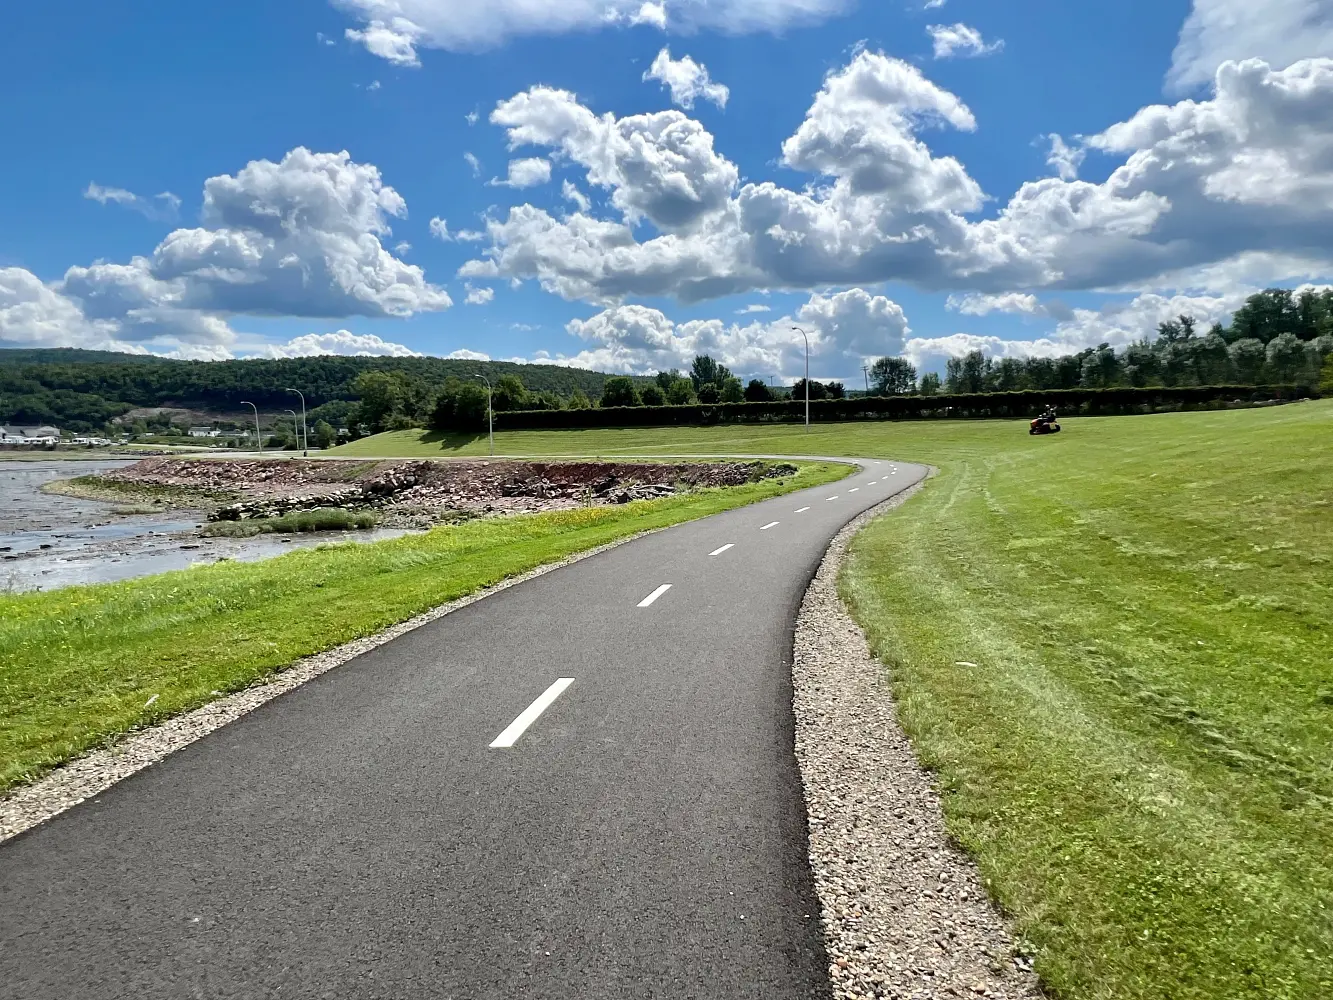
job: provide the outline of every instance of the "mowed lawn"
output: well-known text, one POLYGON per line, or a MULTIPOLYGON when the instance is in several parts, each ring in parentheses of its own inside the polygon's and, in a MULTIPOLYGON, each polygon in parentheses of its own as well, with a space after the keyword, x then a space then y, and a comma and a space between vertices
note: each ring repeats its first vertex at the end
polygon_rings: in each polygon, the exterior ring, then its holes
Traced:
MULTIPOLYGON (((733 452, 878 456, 935 464, 941 472, 917 497, 858 536, 843 581, 844 594, 886 664, 903 720, 925 762, 938 773, 951 832, 977 859, 995 896, 1010 911, 1046 985, 1060 997, 1164 999, 1333 998, 1333 401, 1252 410, 1067 420, 1061 436, 1032 439, 1017 422, 889 423, 770 427, 512 433, 497 435, 497 451, 518 454, 733 452)), ((390 454, 477 454, 485 439, 428 440, 402 433, 351 446, 390 454)))
POLYGON ((255 563, 222 563, 130 581, 0 597, 0 793, 124 732, 157 721, 259 681, 297 659, 379 631, 439 605, 540 566, 622 538, 841 478, 851 470, 846 466, 804 462, 795 476, 617 506, 467 522, 385 542, 325 546, 255 563))

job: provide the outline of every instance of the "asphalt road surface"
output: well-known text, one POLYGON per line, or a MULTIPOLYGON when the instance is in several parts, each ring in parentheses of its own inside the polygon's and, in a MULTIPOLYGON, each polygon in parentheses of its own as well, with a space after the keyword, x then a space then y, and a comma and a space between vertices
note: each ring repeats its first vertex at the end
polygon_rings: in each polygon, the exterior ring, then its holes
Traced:
POLYGON ((91 998, 448 998, 454 1000, 634 998, 783 1000, 828 996, 826 964, 807 853, 806 819, 793 744, 790 667, 794 622, 800 600, 832 537, 853 516, 924 478, 924 467, 867 462, 853 478, 658 532, 498 593, 333 670, 0 848, 0 997, 33 1000, 91 998))

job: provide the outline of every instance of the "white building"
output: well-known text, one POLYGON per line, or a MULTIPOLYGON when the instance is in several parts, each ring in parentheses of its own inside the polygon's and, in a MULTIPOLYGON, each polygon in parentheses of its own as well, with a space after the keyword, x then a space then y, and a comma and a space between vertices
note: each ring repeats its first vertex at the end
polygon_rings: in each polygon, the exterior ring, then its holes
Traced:
POLYGON ((60 431, 55 427, 43 425, 34 427, 0 426, 0 446, 33 448, 52 447, 59 444, 61 439, 60 431))
POLYGON ((217 438, 222 435, 222 431, 211 427, 200 426, 198 427, 190 427, 188 433, 191 438, 217 438))

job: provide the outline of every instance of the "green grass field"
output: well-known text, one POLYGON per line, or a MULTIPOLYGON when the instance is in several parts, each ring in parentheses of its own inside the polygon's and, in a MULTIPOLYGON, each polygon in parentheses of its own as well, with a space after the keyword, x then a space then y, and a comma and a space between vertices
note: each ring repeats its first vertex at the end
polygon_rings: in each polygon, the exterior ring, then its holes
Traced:
POLYGON ((792 476, 625 505, 467 522, 381 543, 326 546, 255 563, 222 563, 130 581, 20 595, 0 595, 0 792, 125 732, 206 703, 219 693, 240 690, 305 656, 381 630, 434 607, 539 566, 618 539, 841 478, 852 470, 844 465, 806 463, 792 476))
MULTIPOLYGON (((1333 401, 1264 409, 1069 420, 1059 437, 1031 438, 1013 422, 926 422, 764 427, 497 433, 497 452, 529 455, 717 452, 880 456, 935 464, 941 472, 920 495, 858 536, 842 584, 847 600, 889 669, 903 719, 924 761, 938 773, 951 832, 977 859, 993 893, 1011 914, 1046 986, 1062 998, 1176 1000, 1333 998, 1333 401)), ((485 451, 484 438, 436 440, 405 432, 351 445, 346 454, 474 455, 485 451)))

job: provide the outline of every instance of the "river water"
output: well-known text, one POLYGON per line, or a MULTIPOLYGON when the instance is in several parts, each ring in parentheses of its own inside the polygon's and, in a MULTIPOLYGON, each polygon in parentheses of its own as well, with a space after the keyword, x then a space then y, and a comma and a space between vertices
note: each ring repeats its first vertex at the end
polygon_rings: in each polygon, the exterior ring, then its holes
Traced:
POLYGON ((119 515, 112 504, 45 493, 40 489, 44 483, 106 471, 133 463, 114 460, 48 460, 36 461, 0 460, 0 592, 47 590, 73 585, 116 581, 214 563, 221 560, 256 561, 295 549, 342 541, 366 542, 398 537, 407 532, 396 529, 290 535, 263 535, 252 538, 203 538, 197 530, 204 522, 204 512, 171 511, 158 514, 119 515))

